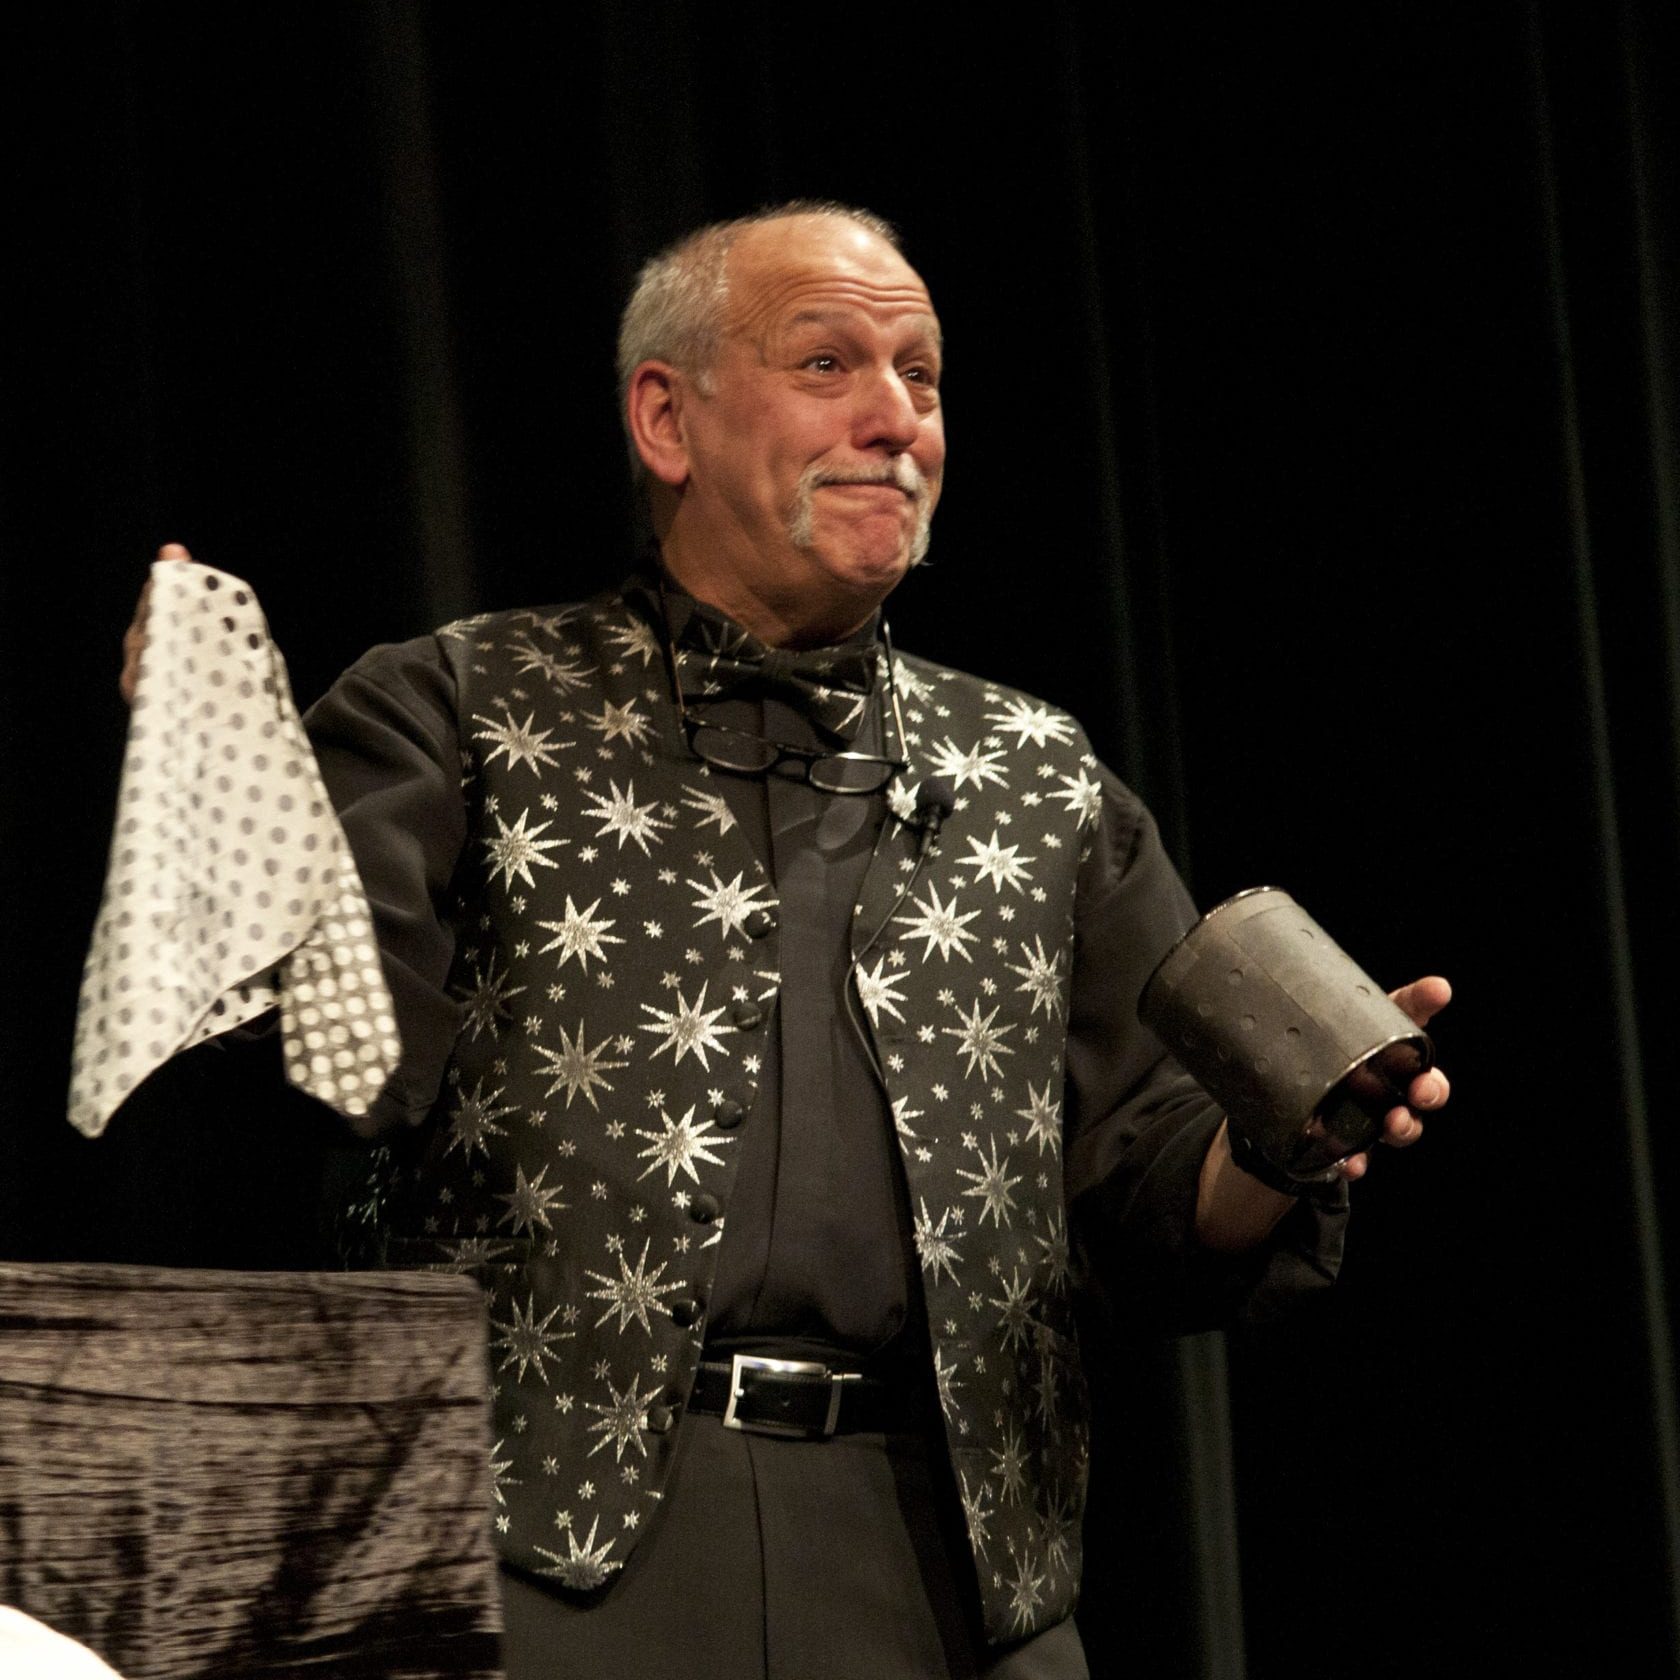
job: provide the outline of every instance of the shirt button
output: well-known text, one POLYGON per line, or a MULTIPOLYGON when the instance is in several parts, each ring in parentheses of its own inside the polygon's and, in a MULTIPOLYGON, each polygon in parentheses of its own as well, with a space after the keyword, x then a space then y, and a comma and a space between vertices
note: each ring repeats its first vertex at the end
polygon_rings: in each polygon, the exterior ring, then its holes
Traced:
POLYGON ((714 1105, 713 1116, 718 1127, 727 1130, 737 1127, 745 1116, 746 1109, 743 1102, 733 1097, 725 1097, 714 1105))
POLYGON ((730 1017, 733 1025, 740 1030, 749 1030, 760 1025, 764 1018, 764 1012, 757 1004, 748 1001, 735 1003, 731 1008, 730 1017))
POLYGON ((682 1296, 672 1299, 668 1306, 670 1317, 677 1326, 684 1328, 692 1326, 699 1319, 702 1309, 702 1303, 698 1298, 682 1296))
POLYGON ((705 1191, 691 1197, 688 1206, 689 1217, 694 1221, 701 1224, 709 1224, 716 1220, 721 1212, 721 1205, 715 1196, 705 1191))
POLYGON ((777 925, 777 917, 770 911, 763 908, 752 910, 743 921, 744 930, 751 938, 758 939, 770 933, 777 925))
POLYGON ((668 1432, 674 1422, 674 1415, 671 1408, 663 1404, 650 1406, 645 1416, 645 1426, 650 1432, 661 1433, 668 1432))

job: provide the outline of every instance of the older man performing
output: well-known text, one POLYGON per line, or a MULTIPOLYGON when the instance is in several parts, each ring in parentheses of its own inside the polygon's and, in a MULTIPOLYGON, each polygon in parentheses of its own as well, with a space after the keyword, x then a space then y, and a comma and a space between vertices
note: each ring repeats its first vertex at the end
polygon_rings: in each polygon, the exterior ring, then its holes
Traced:
MULTIPOLYGON (((1334 1275, 1347 1192, 1297 1200, 1236 1167, 1222 1117, 1135 1020, 1140 984, 1194 914, 1145 810, 1094 758, 1073 720, 1039 701, 894 651, 878 608, 925 549, 945 466, 939 323, 923 283, 873 215, 798 203, 695 233, 646 267, 625 313, 620 346, 627 426, 649 493, 659 552, 619 592, 579 605, 488 614, 363 658, 310 714, 310 733, 369 895, 407 1055, 367 1125, 382 1141, 374 1190, 383 1259, 475 1269, 489 1288, 498 1438, 493 1456, 511 1675, 1005 1677, 1085 1675, 1074 1629, 1088 1424, 1071 1298, 1089 1274, 1143 1318, 1189 1326, 1214 1322, 1250 1289, 1289 1289, 1334 1275)), ((1385 1121, 1385 1142, 1409 1144, 1448 1089, 1431 1071, 1385 1121)), ((1445 982, 1426 979, 1396 995, 1420 1023, 1447 1001, 1445 982)))

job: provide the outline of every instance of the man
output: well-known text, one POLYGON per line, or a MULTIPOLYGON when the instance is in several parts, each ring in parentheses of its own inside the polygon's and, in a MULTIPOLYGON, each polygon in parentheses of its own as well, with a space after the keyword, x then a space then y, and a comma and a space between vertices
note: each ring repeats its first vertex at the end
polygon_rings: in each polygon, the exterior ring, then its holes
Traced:
MULTIPOLYGON (((386 1260, 473 1268, 491 1291, 497 1526, 506 1562, 509 1673, 1060 1677, 1086 1672, 1069 1616, 1077 1593, 1087 1417, 1070 1307, 1076 1277, 1089 1271, 1140 1315, 1206 1323, 1247 1290, 1333 1273, 1346 1197, 1297 1202, 1237 1168, 1222 1118, 1134 1019, 1139 985, 1193 914, 1144 810, 1094 759, 1072 719, 1027 697, 893 652, 879 606, 924 551, 945 463, 939 323, 925 288, 878 219, 836 206, 799 204, 693 234, 643 271, 620 332, 626 427, 648 489, 659 554, 624 590, 580 606, 487 615, 367 656, 310 715, 311 736, 371 900, 407 1055, 369 1124, 386 1140, 373 1193, 386 1260)), ((1409 1144, 1448 1088, 1429 1072, 1385 1122, 1385 1142, 1409 1144)), ((1447 1000, 1432 979, 1396 995, 1420 1022, 1447 1000)))

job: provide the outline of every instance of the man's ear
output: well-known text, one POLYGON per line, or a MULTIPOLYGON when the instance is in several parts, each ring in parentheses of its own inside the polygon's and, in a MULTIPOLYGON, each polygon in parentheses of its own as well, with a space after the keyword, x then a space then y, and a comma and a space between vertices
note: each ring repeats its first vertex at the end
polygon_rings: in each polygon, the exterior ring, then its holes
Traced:
POLYGON ((649 361, 641 363, 631 375, 627 395, 627 421, 631 439, 646 469, 656 481, 678 490, 687 482, 690 466, 682 409, 689 392, 680 370, 666 362, 649 361))

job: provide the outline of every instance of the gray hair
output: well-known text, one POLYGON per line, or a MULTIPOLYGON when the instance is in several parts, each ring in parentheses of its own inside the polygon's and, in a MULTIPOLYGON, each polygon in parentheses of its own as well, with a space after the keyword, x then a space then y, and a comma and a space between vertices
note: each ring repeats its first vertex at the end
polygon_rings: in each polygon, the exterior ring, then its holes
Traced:
MULTIPOLYGON (((851 221, 902 253, 896 228, 872 212, 830 200, 797 199, 744 216, 709 224, 686 235, 649 260, 640 270, 621 318, 617 346, 617 375, 621 419, 625 419, 630 376, 642 362, 662 359, 688 372, 703 392, 710 392, 709 372, 719 346, 728 291, 727 258, 736 240, 749 228, 796 216, 824 216, 851 221)), ((646 473, 632 443, 632 469, 639 482, 646 473)))

